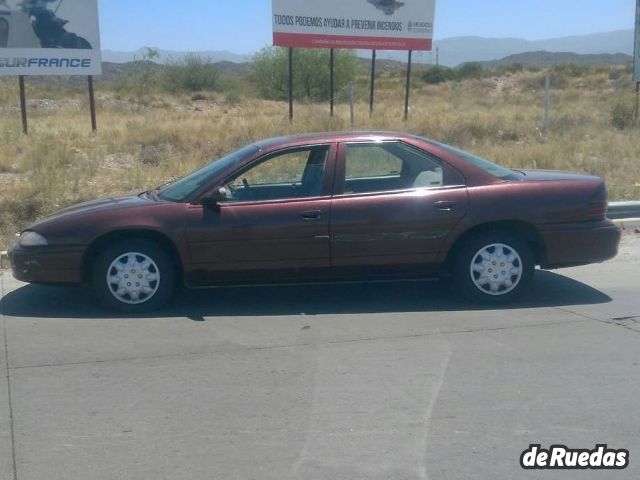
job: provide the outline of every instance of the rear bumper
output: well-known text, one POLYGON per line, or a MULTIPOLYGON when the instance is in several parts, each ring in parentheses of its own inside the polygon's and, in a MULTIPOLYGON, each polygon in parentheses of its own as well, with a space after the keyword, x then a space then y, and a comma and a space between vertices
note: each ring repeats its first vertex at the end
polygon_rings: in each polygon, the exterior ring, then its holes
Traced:
POLYGON ((604 262, 616 256, 621 237, 621 229, 608 219, 600 222, 591 222, 567 224, 547 225, 540 227, 539 232, 545 246, 545 250, 541 264, 542 268, 550 269, 604 262))
POLYGON ((82 280, 82 257, 84 253, 84 247, 56 247, 50 246, 44 247, 24 248, 15 244, 8 254, 14 277, 18 280, 30 283, 55 284, 80 284, 82 280))

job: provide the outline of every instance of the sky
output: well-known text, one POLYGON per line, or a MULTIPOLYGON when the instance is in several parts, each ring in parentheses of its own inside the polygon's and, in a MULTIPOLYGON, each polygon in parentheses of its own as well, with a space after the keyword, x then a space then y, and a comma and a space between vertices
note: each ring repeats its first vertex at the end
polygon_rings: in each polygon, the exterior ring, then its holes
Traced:
MULTIPOLYGON (((241 54, 251 53, 271 43, 271 0, 99 0, 102 49, 130 51, 146 46, 178 51, 225 50, 241 54)), ((456 36, 513 37, 534 40, 634 28, 635 0, 436 0, 435 40, 456 36)))

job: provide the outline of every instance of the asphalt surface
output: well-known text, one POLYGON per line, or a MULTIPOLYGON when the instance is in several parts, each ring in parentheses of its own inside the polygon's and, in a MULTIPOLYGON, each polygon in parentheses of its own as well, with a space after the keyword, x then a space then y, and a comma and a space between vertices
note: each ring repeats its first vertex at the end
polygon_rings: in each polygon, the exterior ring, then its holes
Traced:
POLYGON ((619 258, 608 263, 550 273, 539 272, 525 300, 509 309, 482 309, 463 303, 434 283, 422 282, 388 284, 225 289, 184 293, 172 308, 156 317, 114 317, 99 310, 86 290, 24 286, 5 273, 1 276, 0 401, 0 480, 190 479, 527 479, 640 478, 640 235, 625 235, 619 258), (532 443, 591 449, 602 443, 630 450, 630 465, 625 471, 522 471, 519 465, 520 454, 532 443))

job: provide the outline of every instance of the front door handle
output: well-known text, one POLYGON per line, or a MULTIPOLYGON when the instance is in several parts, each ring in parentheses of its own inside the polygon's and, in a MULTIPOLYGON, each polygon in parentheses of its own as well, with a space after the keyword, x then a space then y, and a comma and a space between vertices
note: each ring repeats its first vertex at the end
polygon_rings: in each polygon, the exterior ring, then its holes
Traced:
POLYGON ((320 220, 322 217, 322 211, 318 210, 313 210, 315 211, 307 211, 300 214, 303 220, 308 221, 320 220))
POLYGON ((444 211, 452 211, 455 206, 455 202, 449 201, 439 201, 434 203, 434 207, 439 210, 444 211))

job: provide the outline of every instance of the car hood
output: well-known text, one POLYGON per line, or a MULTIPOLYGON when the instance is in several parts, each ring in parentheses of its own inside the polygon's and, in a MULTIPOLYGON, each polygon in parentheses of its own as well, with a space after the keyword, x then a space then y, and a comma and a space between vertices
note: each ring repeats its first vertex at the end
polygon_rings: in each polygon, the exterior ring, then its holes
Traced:
POLYGON ((570 180, 579 181, 600 181, 600 177, 580 173, 549 170, 521 170, 526 175, 521 181, 572 181, 570 180))
POLYGON ((139 207, 153 203, 153 200, 147 198, 139 193, 114 197, 110 197, 91 201, 71 206, 62 210, 58 211, 35 224, 30 228, 36 228, 43 225, 48 224, 62 220, 67 220, 78 217, 115 209, 125 209, 139 207))

